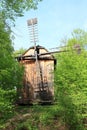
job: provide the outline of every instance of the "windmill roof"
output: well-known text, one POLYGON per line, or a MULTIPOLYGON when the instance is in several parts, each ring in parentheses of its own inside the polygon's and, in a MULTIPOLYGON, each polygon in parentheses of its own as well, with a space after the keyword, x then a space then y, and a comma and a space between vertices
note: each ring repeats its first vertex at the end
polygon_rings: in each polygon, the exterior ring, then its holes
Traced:
MULTIPOLYGON (((45 47, 38 45, 37 44, 36 49, 40 49, 38 50, 43 49, 45 51, 41 53, 40 51, 40 54, 38 56, 40 57, 38 57, 40 61, 41 60, 56 60, 54 56, 51 54, 49 52, 45 47)), ((33 49, 34 50, 35 49, 34 46, 32 46, 23 53, 25 54, 23 54, 19 57, 18 58, 19 60, 23 59, 21 60, 29 60, 30 59, 35 60, 34 54, 29 54, 29 52, 33 49), (24 58, 25 57, 27 58, 24 58)), ((33 51, 33 53, 34 53, 34 52, 33 51)))

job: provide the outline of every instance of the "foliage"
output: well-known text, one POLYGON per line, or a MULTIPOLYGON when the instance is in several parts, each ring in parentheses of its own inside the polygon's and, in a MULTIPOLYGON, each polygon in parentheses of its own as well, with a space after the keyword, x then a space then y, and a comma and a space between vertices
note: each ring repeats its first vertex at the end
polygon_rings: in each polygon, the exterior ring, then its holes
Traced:
POLYGON ((0 20, 0 33, 1 31, 0 38, 0 128, 3 127, 3 121, 5 124, 6 119, 7 119, 13 115, 14 101, 16 98, 16 93, 15 88, 23 86, 22 85, 23 69, 23 67, 18 64, 18 63, 12 55, 13 55, 13 49, 14 51, 12 44, 10 36, 10 30, 6 28, 5 27, 4 22, 3 24, 0 20))
POLYGON ((0 12, 4 18, 5 16, 6 19, 10 18, 8 19, 13 19, 14 21, 14 17, 21 16, 23 16, 24 11, 27 10, 32 9, 36 9, 38 4, 41 0, 18 0, 20 1, 16 0, 12 1, 14 0, 2 0, 0 1, 0 5, 1 7, 0 12))
POLYGON ((0 87, 2 87, 4 89, 9 89, 13 88, 12 89, 16 86, 16 87, 19 86, 22 76, 22 72, 21 74, 22 70, 21 71, 22 67, 18 65, 18 64, 14 58, 13 56, 12 58, 13 49, 11 41, 9 34, 9 31, 5 29, 3 24, 0 24, 1 25, 0 30, 0 32, 2 32, 0 36, 0 87))
POLYGON ((2 124, 2 122, 8 118, 11 113, 12 115, 13 110, 13 106, 14 100, 17 95, 16 94, 15 89, 22 86, 23 70, 23 66, 19 65, 15 58, 14 57, 13 51, 14 51, 12 40, 11 31, 11 24, 13 25, 15 21, 15 18, 19 16, 23 16, 25 10, 34 9, 36 9, 38 4, 41 0, 0 0, 0 124, 2 124))
MULTIPOLYGON (((25 111, 26 108, 26 112, 29 113, 30 113, 30 117, 22 122, 18 123, 19 124, 15 126, 17 126, 16 129, 19 130, 23 128, 26 128, 30 130, 54 130, 61 129, 59 128, 65 125, 61 122, 60 117, 60 109, 58 105, 49 105, 51 106, 45 105, 42 106, 38 105, 34 105, 36 106, 24 107, 24 106, 20 108, 19 113, 21 110, 24 115, 23 109, 25 111), (58 118, 55 117, 55 113, 58 113, 58 118)), ((68 130, 68 128, 66 129, 68 130)))
POLYGON ((0 128, 2 128, 4 123, 5 123, 5 121, 14 115, 13 110, 14 110, 14 106, 12 105, 14 101, 16 94, 15 90, 9 90, 7 91, 0 88, 0 128))
POLYGON ((6 0, 1 0, 0 3, 0 128, 4 126, 2 126, 3 122, 10 117, 13 113, 14 101, 17 95, 15 89, 15 88, 20 87, 22 86, 23 68, 23 66, 20 66, 16 60, 15 60, 13 52, 14 51, 11 34, 11 25, 12 21, 14 23, 16 17, 21 16, 23 15, 24 11, 32 8, 36 8, 39 1, 42 1, 40 0, 6 0))
POLYGON ((25 54, 23 53, 27 50, 23 48, 18 49, 20 50, 15 50, 13 54, 14 57, 17 57, 23 54, 25 54))
POLYGON ((62 53, 56 56, 58 61, 57 68, 55 72, 55 82, 56 88, 55 92, 56 96, 56 100, 62 108, 62 112, 63 120, 69 125, 70 129, 71 130, 82 130, 84 129, 82 125, 82 119, 84 114, 87 114, 87 66, 86 57, 87 53, 83 46, 84 44, 84 42, 81 42, 84 41, 86 41, 87 36, 87 33, 82 33, 85 32, 78 29, 75 33, 73 32, 74 37, 68 40, 66 49, 67 51, 67 52, 62 53), (76 45, 79 44, 81 48, 80 53, 78 53, 78 49, 80 48, 74 48, 75 44, 76 45), (81 39, 84 39, 82 41, 81 41, 81 39), (84 37, 85 35, 86 37, 84 37), (80 31, 82 32, 79 32, 80 31))

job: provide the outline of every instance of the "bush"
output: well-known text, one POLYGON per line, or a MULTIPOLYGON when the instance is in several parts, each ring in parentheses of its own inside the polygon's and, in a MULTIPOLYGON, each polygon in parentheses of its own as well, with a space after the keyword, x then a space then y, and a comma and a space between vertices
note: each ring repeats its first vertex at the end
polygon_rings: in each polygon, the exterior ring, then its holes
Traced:
POLYGON ((13 103, 15 95, 16 95, 15 90, 7 90, 9 91, 5 90, 4 90, 0 88, 0 119, 1 119, 5 118, 4 119, 8 118, 11 113, 12 115, 13 109, 13 103))

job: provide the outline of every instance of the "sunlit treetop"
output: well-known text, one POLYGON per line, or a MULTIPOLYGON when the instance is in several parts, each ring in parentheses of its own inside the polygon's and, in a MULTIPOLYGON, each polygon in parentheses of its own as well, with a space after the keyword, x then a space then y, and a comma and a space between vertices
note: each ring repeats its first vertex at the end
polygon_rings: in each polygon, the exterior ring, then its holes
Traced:
POLYGON ((37 6, 40 1, 43 1, 41 0, 0 0, 0 17, 6 20, 9 19, 15 21, 15 18, 19 16, 23 16, 24 12, 31 9, 37 9, 37 6))

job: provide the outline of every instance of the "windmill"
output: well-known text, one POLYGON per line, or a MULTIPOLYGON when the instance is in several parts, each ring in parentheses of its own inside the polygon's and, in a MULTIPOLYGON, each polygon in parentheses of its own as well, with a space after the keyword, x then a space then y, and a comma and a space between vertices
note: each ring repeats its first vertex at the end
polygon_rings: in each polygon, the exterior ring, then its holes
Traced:
POLYGON ((34 45, 27 50, 24 54, 18 57, 17 58, 19 62, 23 64, 25 68, 24 81, 24 88, 20 90, 21 97, 19 102, 25 104, 36 102, 51 102, 49 103, 53 102, 54 98, 54 86, 53 81, 54 83, 54 77, 53 73, 55 64, 56 64, 56 60, 52 54, 55 53, 65 52, 67 50, 61 51, 56 51, 48 52, 44 47, 37 45, 38 39, 37 19, 38 18, 35 18, 27 21, 27 25, 28 25, 30 36, 30 40, 34 45))

